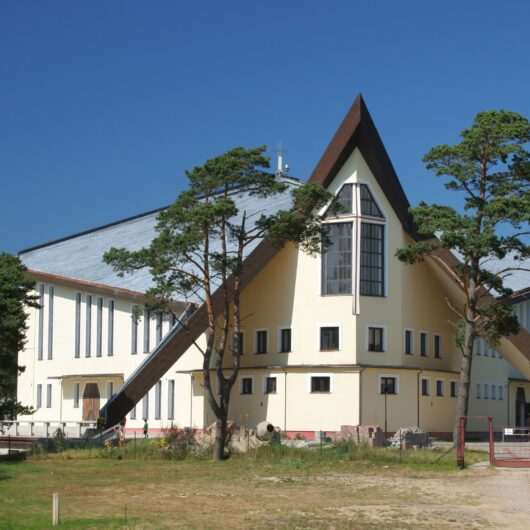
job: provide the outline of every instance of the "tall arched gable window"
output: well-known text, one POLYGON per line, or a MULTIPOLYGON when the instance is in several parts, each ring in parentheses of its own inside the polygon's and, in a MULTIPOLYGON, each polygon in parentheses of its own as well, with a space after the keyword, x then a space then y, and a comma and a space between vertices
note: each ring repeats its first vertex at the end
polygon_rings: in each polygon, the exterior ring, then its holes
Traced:
POLYGON ((325 223, 329 226, 328 235, 330 243, 322 253, 322 295, 331 295, 352 294, 354 290, 355 271, 358 270, 359 284, 359 294, 367 296, 385 296, 385 252, 384 229, 386 220, 367 184, 344 184, 325 213, 325 223), (359 255, 356 264, 353 259, 357 241, 359 241, 359 255))

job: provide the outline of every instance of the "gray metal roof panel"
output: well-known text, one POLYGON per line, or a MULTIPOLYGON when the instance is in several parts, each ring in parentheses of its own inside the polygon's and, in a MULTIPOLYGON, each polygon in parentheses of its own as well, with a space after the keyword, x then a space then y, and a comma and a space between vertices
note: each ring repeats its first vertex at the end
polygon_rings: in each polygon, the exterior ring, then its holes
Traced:
MULTIPOLYGON (((146 269, 127 274, 121 277, 108 265, 102 261, 103 254, 112 247, 124 247, 130 250, 138 250, 149 245, 156 235, 156 221, 158 210, 138 217, 128 219, 45 245, 21 252, 20 257, 28 269, 139 292, 144 292, 153 285, 149 271, 146 269)), ((290 191, 302 183, 290 178, 283 179, 288 186, 284 192, 266 200, 255 197, 246 192, 237 192, 233 193, 239 212, 239 221, 245 211, 249 222, 254 222, 263 214, 271 214, 279 210, 290 208, 292 203, 290 191)), ((256 247, 260 240, 256 240, 246 248, 246 256, 256 247)), ((213 245, 212 250, 219 249, 218 243, 213 245)))

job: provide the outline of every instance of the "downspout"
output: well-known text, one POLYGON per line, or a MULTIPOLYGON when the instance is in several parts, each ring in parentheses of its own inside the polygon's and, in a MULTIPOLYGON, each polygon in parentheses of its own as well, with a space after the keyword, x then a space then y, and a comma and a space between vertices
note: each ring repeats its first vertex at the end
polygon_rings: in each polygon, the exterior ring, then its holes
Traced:
POLYGON ((422 372, 423 374, 423 368, 422 370, 421 368, 417 374, 417 427, 420 428, 420 376, 422 372))
POLYGON ((62 422, 62 415, 63 403, 64 395, 63 380, 61 377, 60 382, 60 416, 59 420, 61 424, 62 422))
POLYGON ((512 381, 508 380, 507 391, 507 426, 510 426, 510 386, 511 382, 512 381))
POLYGON ((359 412, 358 416, 359 420, 357 424, 362 425, 362 372, 366 369, 362 366, 359 371, 359 412))
POLYGON ((287 430, 286 425, 287 427, 287 371, 285 367, 284 369, 284 432, 288 431, 287 430))
POLYGON ((192 417, 193 411, 192 405, 193 401, 193 375, 194 374, 190 373, 190 429, 194 428, 193 427, 193 415, 192 417))

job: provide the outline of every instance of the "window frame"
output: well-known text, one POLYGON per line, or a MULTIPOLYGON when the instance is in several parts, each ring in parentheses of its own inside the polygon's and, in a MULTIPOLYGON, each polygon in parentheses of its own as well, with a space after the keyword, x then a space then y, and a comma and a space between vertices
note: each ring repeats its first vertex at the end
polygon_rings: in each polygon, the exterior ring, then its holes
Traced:
POLYGON ((404 353, 407 355, 414 355, 414 330, 411 328, 404 328, 404 353), (410 334, 410 351, 407 351, 407 334, 410 334))
POLYGON ((114 299, 107 299, 107 356, 111 358, 114 354, 114 336, 115 314, 116 304, 114 299))
POLYGON ((269 353, 269 332, 268 328, 254 328, 254 353, 261 355, 269 353), (265 340, 265 350, 260 352, 260 343, 259 336, 264 336, 258 334, 264 334, 265 340))
POLYGON ((277 394, 278 392, 278 379, 277 374, 268 374, 263 376, 263 394, 268 395, 273 394, 277 394), (275 382, 274 387, 275 387, 273 391, 268 391, 268 381, 273 379, 275 382))
POLYGON ((443 349, 442 347, 443 343, 442 338, 442 334, 440 333, 433 333, 433 352, 434 358, 439 359, 443 358, 443 349))
POLYGON ((394 379, 394 383, 395 391, 394 393, 386 393, 386 395, 395 395, 399 395, 400 387, 400 378, 398 374, 380 373, 382 374, 378 374, 378 395, 385 395, 382 391, 382 387, 383 379, 394 379))
POLYGON ((450 380, 450 397, 455 398, 458 396, 458 381, 456 380, 450 380), (453 389, 454 387, 454 391, 453 393, 453 389))
POLYGON ((331 324, 319 324, 317 333, 318 333, 317 337, 318 351, 322 352, 326 352, 341 351, 342 349, 342 325, 338 324, 334 324, 330 323, 331 324), (322 346, 322 329, 331 329, 336 328, 338 332, 337 348, 333 348, 323 349, 322 346))
POLYGON ((291 353, 293 350, 293 334, 291 326, 278 326, 278 332, 277 339, 278 353, 291 353), (289 349, 284 351, 283 346, 283 332, 287 330, 291 331, 290 332, 289 343, 289 349))
POLYGON ((420 380, 421 392, 421 396, 424 397, 430 397, 431 395, 431 378, 429 377, 421 377, 420 380), (425 387, 424 386, 424 382, 425 384, 426 382, 425 387))
POLYGON ((313 394, 333 394, 333 374, 329 373, 309 373, 308 376, 308 393, 313 394), (317 378, 327 378, 329 381, 329 390, 313 390, 313 379, 317 378))
POLYGON ((420 357, 428 357, 429 355, 429 334, 428 332, 424 330, 420 330, 420 357), (425 341, 423 342, 422 338, 425 338, 425 341))
POLYGON ((254 393, 254 376, 248 375, 246 376, 241 376, 239 379, 239 394, 242 395, 253 395, 254 393), (245 390, 245 385, 244 381, 250 381, 250 392, 246 391, 245 390))
POLYGON ((365 328, 365 347, 367 352, 376 353, 383 353, 387 351, 387 325, 383 324, 378 324, 368 323, 365 328), (381 330, 381 350, 375 349, 370 349, 370 330, 372 329, 376 330, 381 330))
POLYGON ((437 377, 435 381, 436 387, 436 397, 445 397, 445 379, 438 378, 437 377))

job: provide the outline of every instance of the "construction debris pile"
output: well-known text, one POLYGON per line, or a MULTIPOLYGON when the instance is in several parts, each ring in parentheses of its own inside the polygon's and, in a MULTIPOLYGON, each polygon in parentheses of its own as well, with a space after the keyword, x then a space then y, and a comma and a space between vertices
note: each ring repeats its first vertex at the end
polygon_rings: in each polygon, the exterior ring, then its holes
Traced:
POLYGON ((397 449, 402 448, 402 449, 425 448, 432 448, 432 441, 429 433, 426 433, 416 426, 412 426, 408 427, 400 427, 390 439, 390 448, 397 449))

